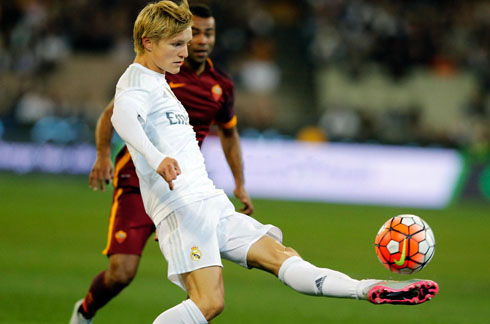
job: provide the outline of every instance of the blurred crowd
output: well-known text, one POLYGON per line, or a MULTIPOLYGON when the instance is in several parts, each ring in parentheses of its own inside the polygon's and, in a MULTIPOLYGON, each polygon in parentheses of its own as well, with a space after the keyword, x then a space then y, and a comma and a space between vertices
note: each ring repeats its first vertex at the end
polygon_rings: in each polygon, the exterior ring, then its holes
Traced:
MULTIPOLYGON (((237 86, 237 110, 243 135, 253 136, 298 138, 308 140, 350 141, 464 147, 475 147, 488 153, 490 137, 490 2, 483 0, 468 1, 416 0, 407 1, 379 0, 279 0, 213 1, 205 1, 213 8, 218 24, 217 44, 212 58, 232 74, 237 86), (435 73, 447 76, 462 70, 471 72, 477 80, 477 88, 461 109, 468 123, 458 134, 428 131, 421 123, 422 106, 390 107, 374 112, 340 103, 322 108, 315 99, 315 74, 319 67, 334 66, 341 69, 354 80, 363 74, 371 64, 376 64, 395 82, 403 80, 416 68, 429 69, 435 73)), ((47 86, 47 80, 76 54, 106 55, 127 65, 132 59, 132 24, 139 10, 146 4, 146 0, 125 1, 121 0, 9 0, 0 2, 0 139, 66 143, 91 141, 97 115, 104 107, 87 107, 87 102, 66 100, 62 91, 47 86)), ((111 100, 113 83, 108 88, 105 100, 111 100)))
POLYGON ((376 140, 384 142, 429 144, 433 143, 448 146, 465 147, 470 145, 485 146, 488 152, 490 132, 490 2, 457 0, 448 1, 426 0, 399 1, 385 0, 355 0, 351 1, 333 0, 311 0, 313 16, 311 26, 314 35, 310 53, 318 65, 334 65, 341 68, 354 80, 364 73, 370 64, 378 64, 394 82, 398 82, 409 76, 414 69, 421 68, 429 69, 436 74, 449 77, 460 71, 470 71, 476 79, 476 87, 460 110, 467 120, 464 129, 459 129, 455 132, 435 133, 423 128, 421 124, 422 107, 413 106, 405 107, 386 107, 381 115, 377 116, 358 110, 354 107, 333 107, 325 112, 322 123, 329 133, 340 138, 355 140, 376 140))
POLYGON ((428 66, 442 73, 449 72, 454 69, 467 68, 473 71, 478 77, 483 91, 490 90, 490 69, 489 62, 490 40, 490 3, 486 1, 453 0, 449 1, 427 0, 398 1, 382 0, 369 1, 365 0, 344 1, 340 0, 311 0, 314 14, 313 19, 315 38, 312 48, 312 55, 322 63, 341 64, 354 75, 362 72, 363 65, 369 61, 382 63, 390 75, 395 79, 405 77, 414 66, 428 66))

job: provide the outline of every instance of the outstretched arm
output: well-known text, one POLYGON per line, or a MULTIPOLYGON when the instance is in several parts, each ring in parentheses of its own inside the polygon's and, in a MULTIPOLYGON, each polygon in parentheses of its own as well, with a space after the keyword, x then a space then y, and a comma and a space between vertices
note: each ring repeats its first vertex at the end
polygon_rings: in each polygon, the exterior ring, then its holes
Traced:
POLYGON ((168 183, 170 190, 174 190, 173 182, 181 172, 180 168, 176 160, 170 157, 166 156, 158 150, 148 138, 143 129, 138 119, 139 115, 134 107, 138 105, 138 101, 133 100, 128 96, 118 99, 117 105, 112 114, 111 121, 115 129, 123 140, 137 151, 143 155, 149 165, 168 183))
POLYGON ((100 187, 101 191, 105 191, 105 185, 109 183, 113 177, 114 173, 114 168, 111 159, 111 141, 113 133, 113 128, 110 120, 113 112, 114 104, 114 100, 111 100, 99 117, 97 122, 95 134, 96 148, 96 158, 89 177, 89 187, 96 191, 100 187))
POLYGON ((244 206, 240 211, 245 214, 250 215, 253 213, 254 208, 251 200, 245 189, 241 149, 238 132, 236 127, 228 128, 218 127, 218 131, 224 153, 233 175, 235 183, 235 187, 234 194, 244 206))

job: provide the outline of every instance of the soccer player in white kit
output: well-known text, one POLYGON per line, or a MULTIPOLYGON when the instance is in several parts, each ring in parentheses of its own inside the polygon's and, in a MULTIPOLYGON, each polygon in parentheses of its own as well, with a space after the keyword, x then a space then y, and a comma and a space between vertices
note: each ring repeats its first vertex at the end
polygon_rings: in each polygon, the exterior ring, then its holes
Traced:
POLYGON ((237 212, 222 190, 217 189, 208 177, 194 132, 185 109, 172 92, 164 77, 165 73, 178 73, 187 53, 187 44, 192 39, 191 22, 192 16, 185 0, 179 5, 171 1, 162 1, 147 5, 139 14, 135 22, 133 34, 136 58, 119 80, 116 88, 115 105, 112 120, 113 126, 126 143, 136 167, 145 209, 156 225, 160 247, 168 263, 168 279, 187 291, 189 299, 165 311, 156 318, 154 323, 206 323, 221 313, 224 307, 224 290, 221 257, 246 267, 262 269, 273 274, 293 289, 304 294, 368 300, 374 303, 415 304, 425 302, 437 294, 439 285, 429 280, 390 281, 372 280, 354 280, 345 274, 325 268, 319 268, 303 260, 295 250, 282 245, 282 233, 277 227, 262 224, 250 217, 237 212))

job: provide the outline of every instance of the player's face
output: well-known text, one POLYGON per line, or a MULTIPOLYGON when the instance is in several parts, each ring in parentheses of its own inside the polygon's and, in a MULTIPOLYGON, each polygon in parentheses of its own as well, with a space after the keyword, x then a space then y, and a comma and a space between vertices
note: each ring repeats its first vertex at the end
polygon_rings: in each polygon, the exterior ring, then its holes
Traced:
POLYGON ((192 31, 192 39, 188 47, 189 55, 188 59, 197 63, 204 63, 212 51, 214 47, 215 41, 215 21, 213 17, 205 18, 193 16, 192 31))
POLYGON ((162 73, 168 72, 174 74, 178 73, 185 59, 188 55, 188 45, 192 38, 192 33, 191 26, 185 30, 169 38, 159 40, 159 41, 153 44, 151 52, 147 52, 150 56, 153 63, 162 73))

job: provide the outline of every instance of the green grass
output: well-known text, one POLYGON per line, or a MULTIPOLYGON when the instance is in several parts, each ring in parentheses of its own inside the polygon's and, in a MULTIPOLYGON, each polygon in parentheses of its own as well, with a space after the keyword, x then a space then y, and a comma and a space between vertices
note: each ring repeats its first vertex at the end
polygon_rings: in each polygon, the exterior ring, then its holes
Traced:
MULTIPOLYGON (((291 290, 272 276, 257 270, 247 270, 228 262, 224 263, 226 298, 226 310, 212 323, 445 323, 488 323, 490 298, 490 205, 479 202, 459 202, 444 210, 433 210, 278 201, 255 200, 256 218, 263 223, 272 223, 283 229, 285 244, 295 248, 304 258, 317 265, 342 271, 355 278, 406 278, 391 274, 376 260, 373 244, 374 236, 383 222, 392 216, 403 213, 415 213, 425 219, 434 230, 437 243, 435 256, 430 265, 416 276, 436 280, 440 285, 440 294, 431 302, 413 307, 384 305, 378 306, 359 301, 330 299, 301 295, 291 290)), ((105 246, 111 193, 90 192, 85 177, 0 174, 0 324, 30 323, 68 323, 74 301, 84 296, 93 277, 107 266, 107 259, 99 253, 105 246)), ((156 243, 148 242, 138 275, 131 285, 97 314, 95 323, 151 323, 158 314, 183 300, 187 294, 166 280, 166 263, 156 243)))

